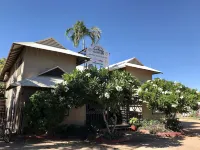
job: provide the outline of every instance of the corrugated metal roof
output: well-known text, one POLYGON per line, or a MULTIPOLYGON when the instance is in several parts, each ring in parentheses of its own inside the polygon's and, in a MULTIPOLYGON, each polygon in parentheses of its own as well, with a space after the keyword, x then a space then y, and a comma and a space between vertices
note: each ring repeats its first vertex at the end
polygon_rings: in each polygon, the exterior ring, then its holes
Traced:
POLYGON ((3 69, 2 70, 0 77, 0 81, 3 81, 5 73, 11 68, 13 64, 16 60, 20 53, 23 49, 24 46, 29 47, 41 49, 49 51, 51 51, 65 54, 75 56, 77 57, 77 65, 79 65, 84 62, 89 60, 90 58, 86 56, 70 50, 54 47, 46 45, 40 44, 33 42, 16 42, 12 44, 9 54, 7 58, 6 64, 5 64, 3 69))
POLYGON ((41 40, 36 42, 36 43, 45 45, 59 48, 63 49, 67 49, 59 43, 53 38, 46 38, 48 39, 41 40))
POLYGON ((57 52, 61 53, 75 56, 84 58, 88 58, 88 59, 90 58, 86 56, 78 53, 76 52, 70 51, 72 50, 63 49, 55 47, 45 45, 36 43, 34 42, 15 42, 14 44, 25 46, 30 47, 41 49, 51 51, 57 52))
POLYGON ((139 62, 136 58, 132 58, 115 64, 109 66, 109 70, 115 70, 127 67, 127 66, 130 67, 136 68, 144 70, 147 70, 152 72, 156 74, 159 73, 163 73, 161 71, 157 70, 154 69, 143 65, 141 65, 130 63, 131 61, 135 59, 141 64, 140 61, 139 62))
POLYGON ((64 81, 63 80, 62 78, 51 77, 45 76, 36 76, 38 77, 34 77, 27 79, 25 79, 21 81, 16 82, 11 84, 10 87, 11 88, 19 86, 26 87, 34 87, 49 88, 54 88, 55 85, 60 83, 64 81))

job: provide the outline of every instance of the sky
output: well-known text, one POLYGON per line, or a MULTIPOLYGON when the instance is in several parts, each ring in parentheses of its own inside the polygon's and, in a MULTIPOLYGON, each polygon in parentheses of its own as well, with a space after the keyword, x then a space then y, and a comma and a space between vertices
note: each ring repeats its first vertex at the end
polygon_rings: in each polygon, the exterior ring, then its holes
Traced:
MULTIPOLYGON (((13 42, 25 42, 36 41, 50 37, 54 38, 67 48, 77 52, 81 50, 81 47, 75 48, 72 42, 67 39, 65 35, 66 29, 70 27, 78 20, 84 21, 87 27, 98 26, 102 31, 102 37, 99 44, 107 50, 110 54, 109 64, 116 63, 132 57, 136 57, 145 65, 164 72, 162 74, 153 76, 169 80, 181 82, 187 86, 200 90, 200 0, 141 0, 83 0, 38 0, 1 0, 0 9, 0 57, 7 57, 10 47, 13 42)), ((86 44, 90 44, 88 40, 86 44)))

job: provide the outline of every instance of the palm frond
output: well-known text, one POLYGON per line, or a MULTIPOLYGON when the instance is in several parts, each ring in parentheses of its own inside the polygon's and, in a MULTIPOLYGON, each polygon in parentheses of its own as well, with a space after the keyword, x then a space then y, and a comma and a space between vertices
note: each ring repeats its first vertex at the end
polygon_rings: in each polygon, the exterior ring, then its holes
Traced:
POLYGON ((65 35, 69 38, 70 38, 70 37, 73 33, 73 28, 68 28, 66 31, 65 35))
POLYGON ((101 37, 101 30, 97 27, 93 27, 90 29, 88 29, 85 25, 83 21, 77 21, 72 28, 67 29, 66 32, 66 36, 73 42, 75 47, 79 47, 78 46, 80 42, 80 40, 82 40, 87 36, 91 39, 92 43, 93 44, 97 44, 101 37))

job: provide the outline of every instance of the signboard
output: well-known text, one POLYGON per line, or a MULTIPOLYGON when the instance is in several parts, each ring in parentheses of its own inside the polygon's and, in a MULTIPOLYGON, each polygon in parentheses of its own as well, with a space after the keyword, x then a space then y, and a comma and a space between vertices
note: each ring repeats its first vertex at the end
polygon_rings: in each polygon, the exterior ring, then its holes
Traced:
POLYGON ((88 63, 87 61, 87 65, 89 68, 93 66, 99 67, 98 66, 101 68, 104 67, 108 67, 109 63, 108 64, 109 60, 109 53, 102 48, 101 46, 95 45, 87 49, 86 54, 86 56, 90 57, 91 59, 88 63))

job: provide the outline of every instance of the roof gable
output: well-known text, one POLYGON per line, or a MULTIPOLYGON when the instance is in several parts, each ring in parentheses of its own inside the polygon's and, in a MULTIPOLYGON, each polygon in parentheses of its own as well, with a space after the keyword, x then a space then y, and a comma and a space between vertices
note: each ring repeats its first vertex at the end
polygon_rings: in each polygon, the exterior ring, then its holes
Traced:
POLYGON ((46 39, 35 42, 39 44, 55 47, 58 48, 67 49, 63 46, 53 38, 48 38, 46 39))
POLYGON ((66 72, 64 70, 57 66, 58 67, 53 68, 41 73, 42 74, 37 75, 40 76, 44 76, 57 77, 62 77, 62 75, 66 72))
POLYGON ((140 65, 144 66, 143 65, 137 58, 133 58, 128 61, 126 62, 129 63, 139 65, 140 65))

